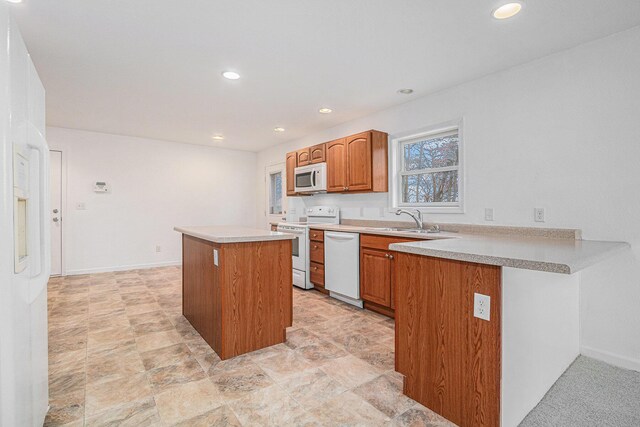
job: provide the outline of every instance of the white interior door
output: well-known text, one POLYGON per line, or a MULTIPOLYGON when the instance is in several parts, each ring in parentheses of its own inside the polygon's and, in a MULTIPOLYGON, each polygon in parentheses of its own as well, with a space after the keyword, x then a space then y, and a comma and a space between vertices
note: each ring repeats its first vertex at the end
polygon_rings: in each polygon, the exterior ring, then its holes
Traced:
POLYGON ((62 152, 52 150, 50 153, 50 162, 51 184, 50 188, 51 194, 51 275, 62 275, 62 181, 62 152))

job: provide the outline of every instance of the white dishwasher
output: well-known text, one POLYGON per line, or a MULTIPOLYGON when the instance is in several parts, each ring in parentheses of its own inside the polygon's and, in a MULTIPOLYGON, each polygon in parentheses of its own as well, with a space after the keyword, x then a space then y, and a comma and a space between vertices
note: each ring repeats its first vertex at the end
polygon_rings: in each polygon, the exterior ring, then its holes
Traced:
POLYGON ((354 233, 325 231, 324 236, 325 264, 325 289, 329 291, 332 297, 362 308, 364 304, 360 298, 359 267, 359 233, 354 233))

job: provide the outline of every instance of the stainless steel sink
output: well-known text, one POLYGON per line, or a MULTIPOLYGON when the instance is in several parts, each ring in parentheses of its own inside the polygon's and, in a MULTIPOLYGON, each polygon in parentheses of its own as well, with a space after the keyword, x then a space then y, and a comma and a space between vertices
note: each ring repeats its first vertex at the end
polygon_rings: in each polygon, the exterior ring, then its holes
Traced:
POLYGON ((368 227, 365 229, 369 230, 378 231, 393 231, 410 233, 419 234, 434 234, 434 232, 429 230, 412 228, 387 227, 368 227))

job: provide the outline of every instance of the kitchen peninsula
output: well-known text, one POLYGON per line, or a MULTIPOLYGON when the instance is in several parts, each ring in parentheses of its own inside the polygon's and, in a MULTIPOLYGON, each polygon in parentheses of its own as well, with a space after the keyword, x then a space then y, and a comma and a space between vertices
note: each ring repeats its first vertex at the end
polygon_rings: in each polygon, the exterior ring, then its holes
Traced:
POLYGON ((182 233, 183 297, 183 314, 222 360, 284 342, 286 338, 286 328, 292 324, 292 235, 283 233, 233 226, 208 226, 204 227, 174 227, 175 231, 182 233))

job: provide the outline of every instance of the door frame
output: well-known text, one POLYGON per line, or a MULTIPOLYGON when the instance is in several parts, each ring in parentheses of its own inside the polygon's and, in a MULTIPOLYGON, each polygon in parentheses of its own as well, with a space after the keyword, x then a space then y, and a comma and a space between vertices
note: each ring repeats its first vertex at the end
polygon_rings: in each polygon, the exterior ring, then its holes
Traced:
POLYGON ((51 148, 49 152, 59 152, 61 157, 61 201, 62 217, 61 224, 62 228, 60 246, 61 272, 59 276, 51 276, 54 277, 61 277, 66 276, 66 265, 65 246, 67 231, 66 233, 67 209, 67 161, 64 150, 57 148, 51 148))

